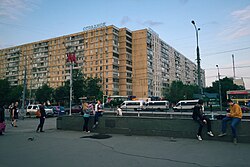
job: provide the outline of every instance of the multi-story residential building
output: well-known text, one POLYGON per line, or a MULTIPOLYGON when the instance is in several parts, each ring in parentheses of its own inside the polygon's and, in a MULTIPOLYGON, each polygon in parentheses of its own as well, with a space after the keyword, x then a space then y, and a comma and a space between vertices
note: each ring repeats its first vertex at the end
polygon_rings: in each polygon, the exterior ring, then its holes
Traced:
MULTIPOLYGON (((162 90, 170 85, 173 80, 180 80, 187 84, 197 84, 197 78, 196 65, 161 39, 157 33, 150 29, 131 31, 126 28, 119 28, 112 25, 108 26, 103 26, 92 28, 86 28, 81 32, 17 46, 0 50, 0 79, 6 78, 10 81, 11 85, 16 85, 23 84, 25 76, 27 80, 27 89, 34 90, 45 84, 55 88, 61 86, 64 82, 70 78, 70 66, 67 61, 67 53, 75 53, 77 62, 72 69, 80 69, 87 77, 95 77, 100 78, 102 89, 105 95, 113 95, 128 96, 133 95, 141 98, 145 98, 151 96, 162 96, 162 90)), ((202 72, 202 85, 205 86, 205 77, 203 69, 202 72)))
MULTIPOLYGON (((146 97, 155 96, 162 97, 162 92, 164 88, 169 87, 172 82, 176 80, 182 81, 185 84, 197 84, 197 69, 195 64, 180 53, 172 47, 167 44, 161 39, 157 33, 150 29, 145 29, 141 30, 133 31, 132 35, 133 41, 133 46, 132 44, 133 52, 133 93, 139 97, 146 97)), ((204 70, 201 70, 202 85, 205 86, 205 74, 204 70)))

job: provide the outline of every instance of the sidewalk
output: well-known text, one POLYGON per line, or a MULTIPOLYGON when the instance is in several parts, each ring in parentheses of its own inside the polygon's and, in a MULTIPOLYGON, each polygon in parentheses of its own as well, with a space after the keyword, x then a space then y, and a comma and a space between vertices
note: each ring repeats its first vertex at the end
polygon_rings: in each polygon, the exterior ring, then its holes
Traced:
POLYGON ((208 141, 204 140, 200 142, 196 139, 173 139, 165 137, 158 137, 113 135, 109 138, 105 139, 95 139, 89 138, 93 133, 88 134, 83 132, 71 131, 64 131, 56 130, 55 125, 55 118, 46 119, 45 126, 45 133, 36 133, 35 128, 38 123, 38 119, 26 119, 18 121, 19 128, 13 128, 8 125, 6 134, 0 137, 0 155, 1 167, 12 167, 16 166, 35 167, 53 166, 57 167, 81 167, 86 166, 91 167, 95 166, 102 167, 107 167, 111 166, 116 167, 159 167, 163 166, 174 167, 233 167, 238 166, 245 167, 249 166, 250 162, 249 156, 250 144, 244 144, 240 143, 236 145, 226 142, 208 141))

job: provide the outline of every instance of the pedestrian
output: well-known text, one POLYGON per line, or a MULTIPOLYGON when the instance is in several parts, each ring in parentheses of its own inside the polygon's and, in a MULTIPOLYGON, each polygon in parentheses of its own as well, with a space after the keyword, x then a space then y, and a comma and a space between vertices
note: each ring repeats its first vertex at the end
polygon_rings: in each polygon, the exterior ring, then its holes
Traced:
POLYGON ((195 106, 193 110, 193 114, 192 116, 194 121, 195 119, 195 122, 197 122, 199 126, 197 134, 197 139, 200 141, 202 141, 202 130, 204 125, 207 125, 207 134, 212 137, 214 136, 211 130, 211 122, 209 118, 205 116, 205 114, 203 110, 203 100, 202 101, 201 98, 195 106))
POLYGON ((5 119, 5 113, 3 105, 0 105, 0 135, 3 135, 3 132, 5 132, 5 126, 6 128, 5 119))
POLYGON ((227 113, 226 117, 222 119, 222 126, 221 133, 217 136, 221 137, 226 136, 226 132, 227 124, 228 121, 231 121, 231 127, 233 139, 233 143, 236 144, 237 144, 237 138, 236 127, 240 122, 242 118, 242 111, 240 106, 232 101, 231 99, 228 99, 227 102, 230 107, 230 111, 231 112, 227 113))
POLYGON ((104 109, 103 111, 103 107, 100 100, 98 100, 97 104, 95 106, 95 112, 94 123, 93 128, 94 128, 98 125, 99 121, 98 123, 99 120, 99 117, 103 115, 104 109))
POLYGON ((10 104, 8 108, 9 110, 9 120, 12 120, 12 110, 14 106, 14 103, 11 103, 11 106, 10 104))
POLYGON ((122 116, 122 110, 120 105, 118 105, 117 108, 116 112, 116 116, 122 116))
POLYGON ((82 104, 82 115, 84 115, 86 109, 87 111, 88 108, 88 103, 84 101, 82 104))
POLYGON ((17 127, 16 123, 18 118, 18 103, 17 101, 11 110, 12 121, 11 124, 12 126, 17 127))
POLYGON ((88 124, 89 122, 89 120, 90 114, 93 109, 93 108, 92 104, 88 104, 87 108, 88 109, 84 110, 84 116, 83 114, 84 119, 84 123, 83 130, 84 131, 88 133, 90 133, 88 124))
POLYGON ((43 129, 44 124, 46 116, 45 107, 44 109, 44 104, 43 103, 39 106, 40 116, 40 122, 37 128, 36 132, 39 132, 40 129, 40 132, 44 132, 43 129))

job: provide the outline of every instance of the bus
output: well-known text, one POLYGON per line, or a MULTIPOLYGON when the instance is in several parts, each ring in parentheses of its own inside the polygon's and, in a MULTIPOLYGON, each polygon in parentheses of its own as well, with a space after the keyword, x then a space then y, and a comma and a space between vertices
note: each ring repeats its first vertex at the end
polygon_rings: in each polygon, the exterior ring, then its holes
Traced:
POLYGON ((242 106, 250 106, 250 90, 233 90, 231 91, 227 91, 227 98, 232 100, 236 103, 237 103, 242 106))

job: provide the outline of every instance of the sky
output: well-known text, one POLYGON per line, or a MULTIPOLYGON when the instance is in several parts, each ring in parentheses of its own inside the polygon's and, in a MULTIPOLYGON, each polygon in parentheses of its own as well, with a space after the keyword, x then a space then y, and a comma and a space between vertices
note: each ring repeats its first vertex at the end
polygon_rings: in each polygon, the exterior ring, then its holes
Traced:
POLYGON ((131 30, 150 28, 159 34, 161 39, 192 61, 196 63, 196 37, 194 25, 190 23, 193 19, 200 30, 198 33, 201 63, 201 68, 205 70, 206 80, 206 86, 211 86, 214 81, 218 80, 218 70, 221 78, 234 76, 232 55, 234 55, 235 69, 235 74, 236 78, 243 78, 246 88, 250 90, 250 0, 149 0, 50 0, 0 0, 0 49, 65 35, 82 31, 84 27, 105 22, 108 25, 114 25, 119 28, 126 27, 131 30))

